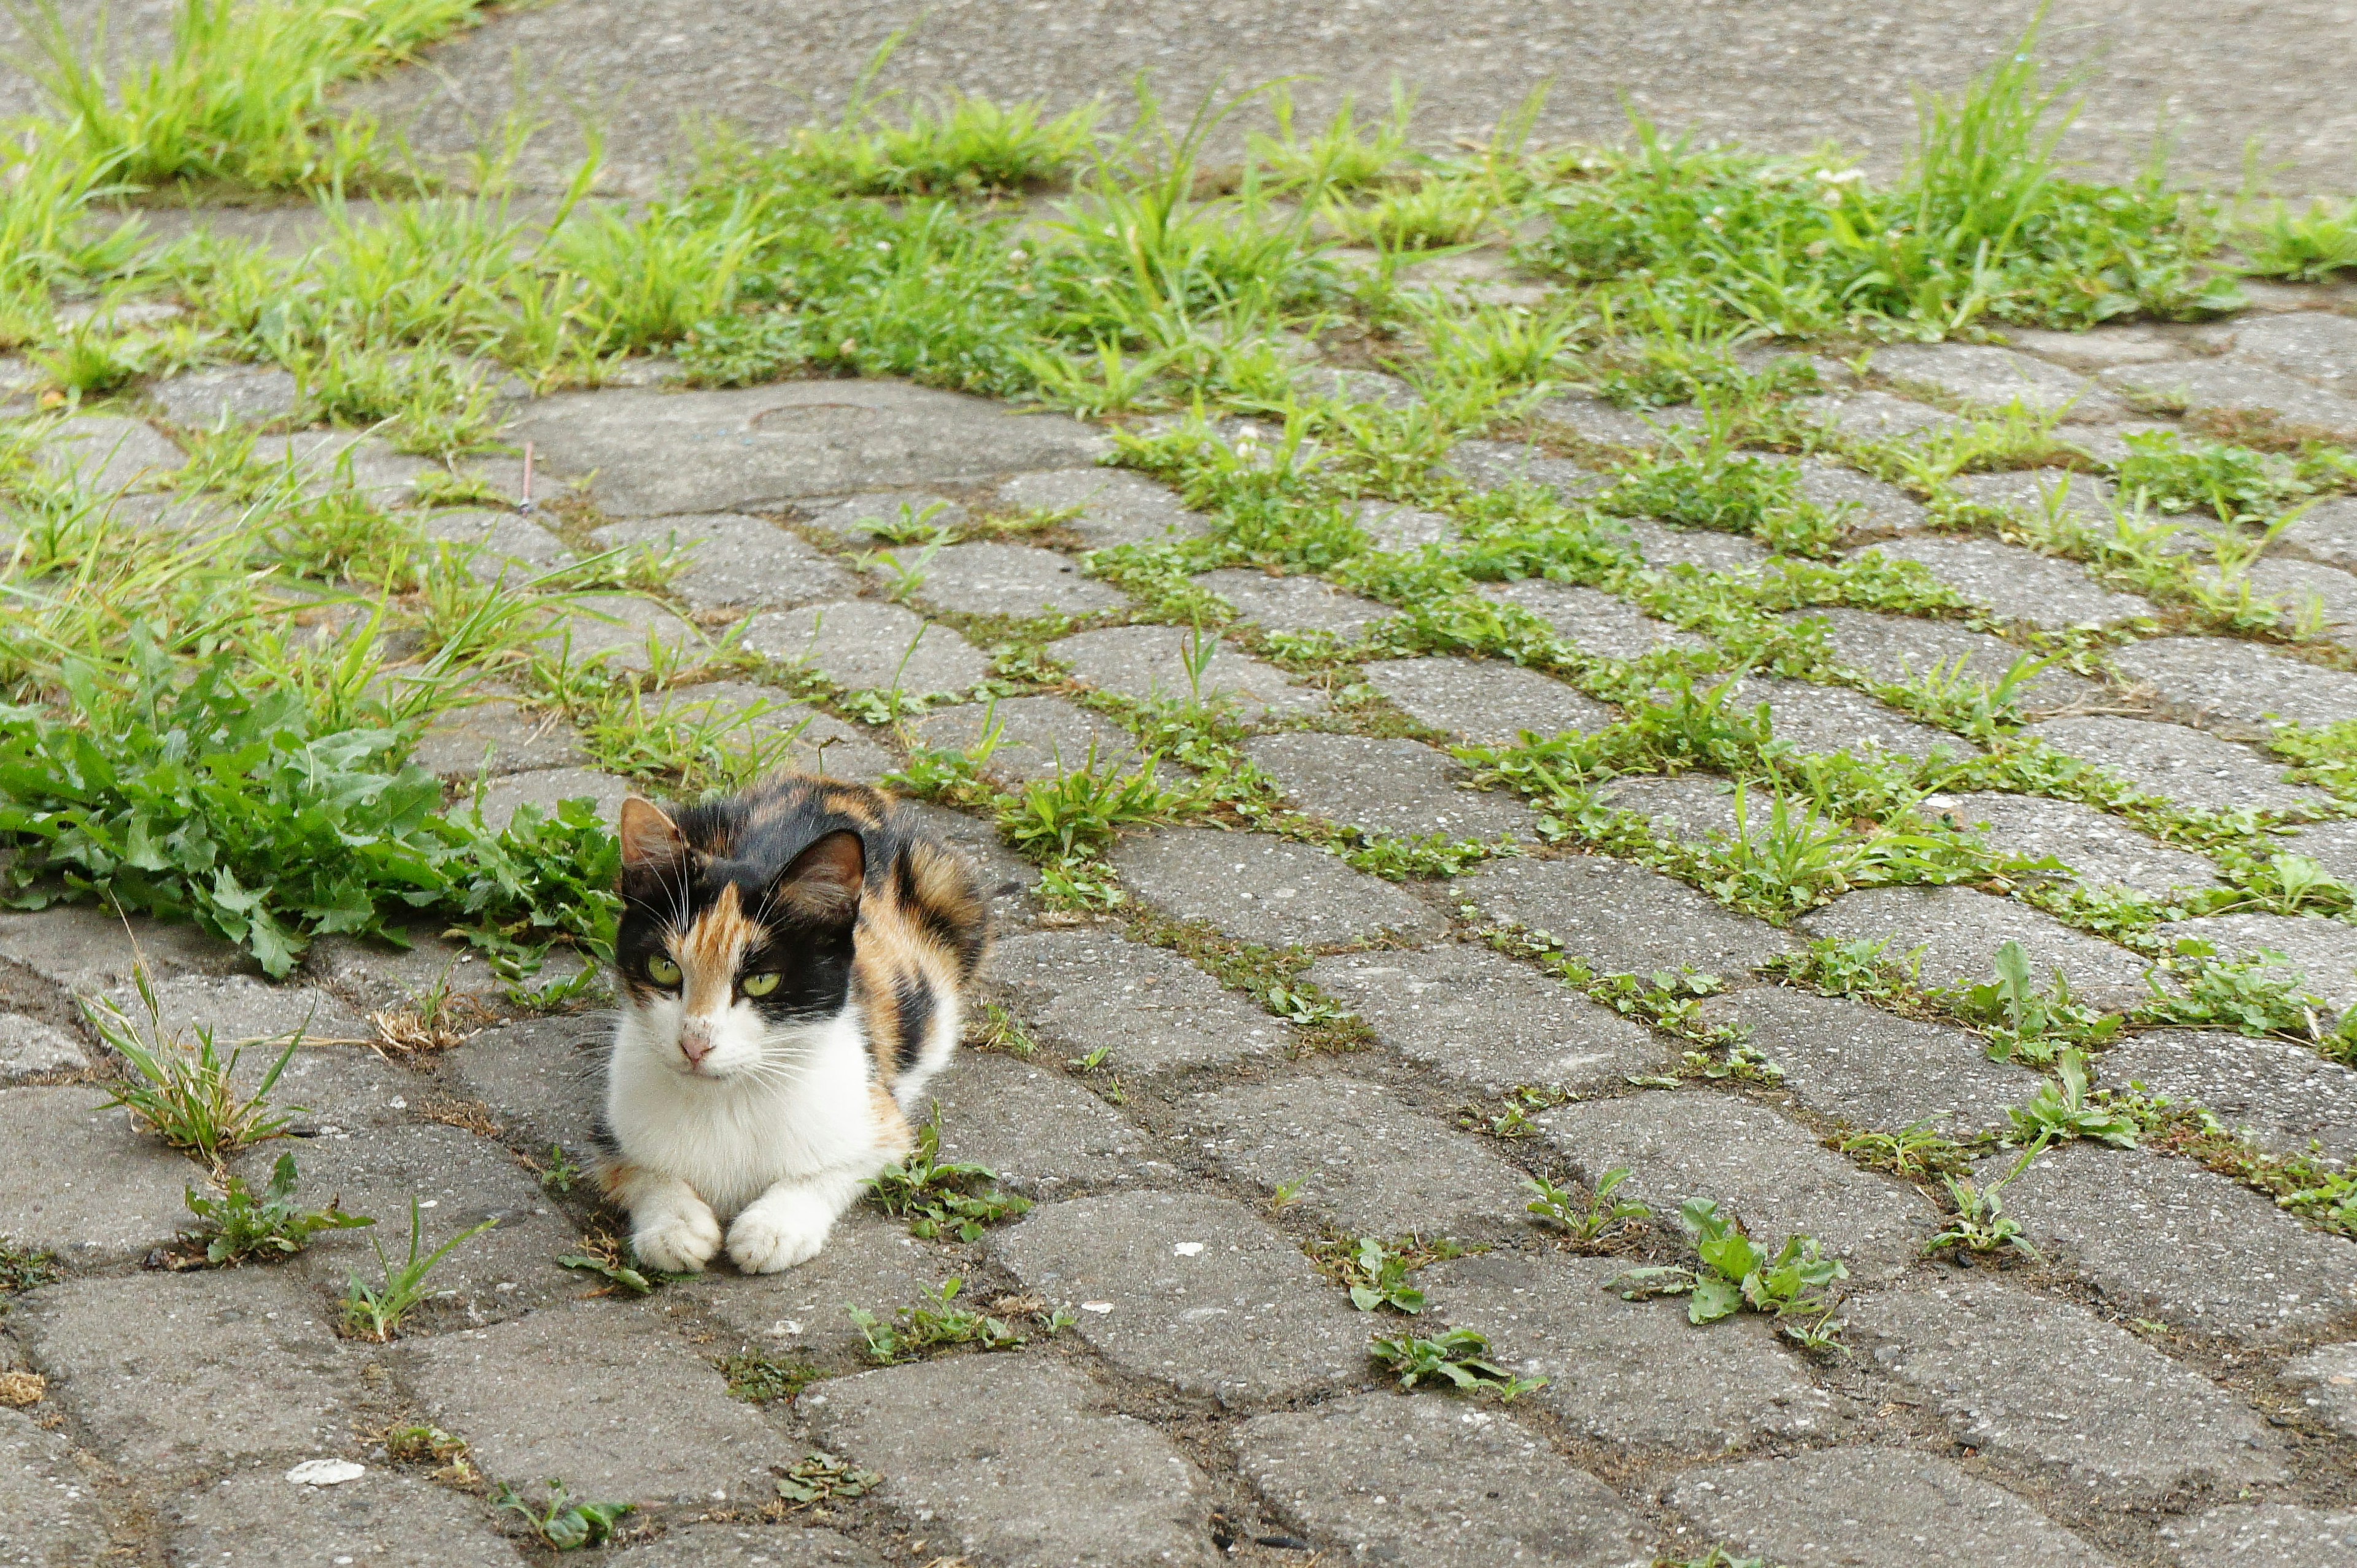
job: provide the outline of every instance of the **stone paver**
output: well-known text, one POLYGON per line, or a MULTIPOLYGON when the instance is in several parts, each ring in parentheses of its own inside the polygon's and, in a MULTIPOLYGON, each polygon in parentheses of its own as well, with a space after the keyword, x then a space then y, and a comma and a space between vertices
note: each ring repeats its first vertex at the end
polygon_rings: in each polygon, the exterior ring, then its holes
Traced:
POLYGON ((1611 1100, 1575 1102, 1538 1117, 1544 1137, 1591 1184, 1616 1167, 1631 1169, 1624 1191, 1670 1218, 1688 1197, 1711 1197, 1764 1245, 1773 1248, 1790 1235, 1813 1235, 1860 1280, 1889 1277, 1912 1261, 1931 1231, 1932 1213, 1916 1195, 1872 1176, 1820 1145, 1813 1134, 1760 1105, 1706 1092, 1653 1090, 1611 1100))
POLYGON ((591 1013, 522 1019, 482 1030, 444 1058, 459 1090, 487 1105, 494 1120, 540 1156, 551 1144, 560 1146, 585 1168, 594 1150, 592 1128, 600 1108, 604 1063, 612 1035, 610 1019, 591 1013))
POLYGON ((2357 926, 2319 917, 2302 918, 2251 913, 2204 917, 2169 926, 2172 939, 2209 941, 2223 959, 2253 959, 2265 952, 2279 953, 2285 964, 2303 976, 2306 989, 2339 1011, 2357 1006, 2357 926))
POLYGON ((2213 359, 2121 366, 2101 372, 2098 380, 2120 392, 2184 409, 2188 413, 2271 414, 2283 425, 2322 433, 2340 439, 2357 439, 2357 401, 2337 394, 2263 362, 2233 356, 2213 359))
POLYGON ((2266 1149, 2285 1154, 2307 1151, 2313 1141, 2327 1159, 2343 1165, 2357 1157, 2357 1072, 2289 1042, 2220 1031, 2164 1030, 2140 1035, 2104 1053, 2098 1063, 2102 1080, 2115 1087, 2142 1082, 2155 1092, 2198 1104, 2266 1149))
POLYGON ((1257 1007, 1226 992, 1205 972, 1173 951, 1086 929, 1018 934, 999 941, 987 962, 986 982, 1002 992, 1041 1047, 1082 1057, 1101 1047, 1109 1048, 1108 1065, 1117 1072, 1154 1072, 1224 1063, 1285 1049, 1290 1028, 1257 1007))
POLYGON ((0 1085, 19 1083, 55 1075, 78 1073, 88 1069, 91 1063, 81 1041, 65 1029, 17 1013, 0 1013, 0 1085))
POLYGON ((2256 360, 2345 394, 2357 391, 2357 320, 2323 311, 2308 310, 2278 315, 2254 315, 2235 317, 2201 334, 2205 340, 2238 359, 2256 360))
POLYGON ((2176 724, 2112 716, 2054 718, 2029 727, 2026 733, 2065 754, 2109 771, 2143 789, 2184 805, 2222 813, 2247 809, 2285 811, 2331 802, 2324 790, 2284 782, 2285 763, 2271 761, 2252 749, 2176 724))
POLYGON ((1920 759, 1942 755, 1959 759, 1978 749, 1969 740, 1910 719, 1878 699, 1850 688, 1785 680, 1745 676, 1728 694, 1727 702, 1742 713, 1763 702, 1769 704, 1771 737, 1804 754, 1820 755, 1862 747, 1920 759))
POLYGON ((1315 692, 1294 684, 1275 667, 1221 644, 1213 632, 1189 628, 1139 625, 1084 632, 1048 645, 1050 654, 1070 665, 1082 682, 1147 703, 1230 703, 1247 720, 1323 710, 1326 700, 1315 692), (1189 652, 1200 659, 1208 649, 1210 656, 1198 675, 1189 671, 1189 652))
POLYGON ((1366 683, 1412 718, 1472 746, 1512 746, 1525 731, 1550 737, 1567 732, 1592 733, 1616 721, 1615 711, 1565 682, 1531 670, 1496 660, 1436 657, 1371 661, 1361 668, 1366 683))
POLYGON ((1755 834, 1766 817, 1772 819, 1772 800, 1716 774, 1698 773, 1620 778, 1598 787, 1598 802, 1642 816, 1658 834, 1688 841, 1705 841, 1714 832, 1732 841, 1739 837, 1736 790, 1743 789, 1744 818, 1755 834))
POLYGON ((1853 1564, 1903 1563, 1921 1568, 2106 1568, 2114 1562, 2005 1488, 1931 1455, 1893 1449, 1867 1447, 1824 1451, 1687 1472, 1670 1490, 1671 1504, 1696 1521, 1702 1538, 1732 1542, 1738 1550, 1792 1568, 1847 1568, 1853 1564))
POLYGON ((1653 1556, 1634 1543, 1649 1535, 1644 1522, 1600 1482, 1558 1457, 1539 1439, 1497 1412, 1453 1408, 1445 1402, 1383 1393, 1349 1396, 1308 1411, 1256 1416, 1240 1429, 1239 1448, 1243 1474, 1299 1530, 1340 1543, 1349 1563, 1425 1563, 1435 1568, 1490 1568, 1505 1563, 1547 1568, 1647 1568, 1653 1556))
POLYGON ((2276 551, 2347 570, 2357 570, 2357 495, 2320 499, 2279 535, 2275 547, 2276 551))
POLYGON ((1458 535, 1456 522, 1442 514, 1388 502, 1369 501, 1360 503, 1353 519, 1375 550, 1396 553, 1414 552, 1426 545, 1452 543, 1458 535))
POLYGON ((2143 979, 2147 962, 2133 952, 2072 929, 2051 917, 2012 900, 1953 886, 1883 887, 1849 894, 1798 922, 1807 936, 1847 941, 1889 939, 1883 955, 1895 961, 1918 963, 1920 978, 1927 986, 1969 986, 1989 980, 1995 953, 2007 940, 2019 942, 2028 956, 2035 983, 2048 988, 2057 969, 2066 976, 2074 998, 2103 1009, 2138 1005, 2151 994, 2143 979))
POLYGON ((151 486, 185 466, 186 459, 176 446, 145 423, 114 415, 85 414, 70 419, 52 431, 38 448, 40 463, 60 476, 71 478, 81 488, 93 495, 111 495, 135 487, 151 486))
POLYGON ((730 752, 748 752, 757 745, 768 746, 774 767, 872 783, 900 766, 900 758, 872 738, 874 732, 856 727, 820 710, 789 699, 778 689, 739 681, 721 681, 670 688, 648 714, 703 734, 713 743, 730 752))
POLYGON ((905 607, 868 600, 848 600, 761 614, 748 628, 739 645, 748 650, 782 663, 804 666, 841 686, 856 690, 897 691, 911 694, 966 692, 988 673, 988 659, 948 627, 927 621, 905 607))
POLYGON ((1033 1291, 1076 1316, 1075 1332, 1117 1368, 1130 1375, 1167 1382, 1178 1391, 1235 1405, 1293 1398, 1316 1390, 1358 1383, 1370 1373, 1366 1340, 1382 1322, 1353 1310, 1341 1291, 1321 1280, 1294 1242, 1235 1202, 1189 1194, 1139 1192, 1042 1206, 1017 1224, 991 1232, 989 1252, 1033 1291))
POLYGON ((1742 573, 1764 564, 1770 553, 1766 545, 1746 536, 1710 530, 1677 527, 1649 518, 1620 519, 1619 525, 1647 564, 1658 568, 1685 565, 1705 572, 1742 573))
POLYGON ((1453 886, 1488 916, 1553 935, 1570 954, 1591 962, 1603 972, 1645 973, 1684 966, 1734 979, 1795 945, 1788 934, 1752 918, 1729 912, 1704 895, 1655 872, 1601 857, 1577 857, 1551 861, 1493 859, 1453 886))
POLYGON ((2253 563, 2241 574, 2257 601, 2272 601, 2283 607, 2279 624, 2298 636, 2318 638, 2347 645, 2357 641, 2357 574, 2337 567, 2292 559, 2272 558, 2253 563))
POLYGON ((2158 609, 2142 596, 2104 588, 2081 564, 1990 539, 1925 536, 1882 542, 1867 547, 1889 558, 1917 562, 1970 600, 2007 619, 2018 619, 2049 630, 2158 616, 2158 609))
POLYGON ((1908 445, 1928 435, 1966 432, 1972 424, 1950 413, 1878 391, 1863 391, 1829 397, 1818 412, 1824 424, 1835 435, 1855 442, 1908 445))
POLYGON ((2110 482, 2099 476, 2068 469, 2025 469, 1956 476, 1948 482, 1950 490, 1976 504, 2018 514, 2035 521, 2051 514, 2107 528, 2113 519, 2115 493, 2110 482))
POLYGON ((577 669, 601 667, 609 671, 646 672, 653 668, 659 656, 674 668, 698 665, 709 656, 709 641, 701 629, 658 603, 630 595, 585 595, 570 601, 568 613, 554 620, 539 639, 542 655, 577 669))
POLYGON ((775 1495, 769 1468, 801 1456, 750 1405, 730 1398, 719 1371, 676 1339, 656 1304, 630 1308, 594 1299, 480 1329, 411 1341, 398 1355, 405 1378, 441 1426, 465 1438, 484 1472, 523 1491, 546 1477, 562 1477, 576 1497, 641 1503, 757 1501, 775 1495))
POLYGON ((361 1412, 363 1353, 347 1350, 325 1321, 324 1303, 296 1276, 283 1272, 246 1269, 221 1274, 145 1273, 125 1277, 79 1279, 36 1293, 13 1313, 36 1363, 50 1379, 50 1398, 70 1412, 115 1463, 165 1475, 191 1474, 234 1463, 340 1455, 350 1443, 350 1422, 361 1412))
MULTIPOLYGON (((522 805, 537 807, 545 818, 554 818, 564 801, 587 800, 600 822, 610 823, 617 821, 621 802, 630 795, 650 793, 648 786, 581 767, 518 772, 490 779, 480 792, 479 808, 484 823, 494 832, 506 829, 522 805)), ((462 794, 453 810, 464 812, 473 809, 469 796, 462 794)))
POLYGON ((2093 891, 2119 886, 2162 897, 2176 890, 2197 890, 2218 884, 2216 866, 2204 856, 2165 845, 2134 830, 2119 818, 2082 803, 2041 797, 1984 791, 1925 797, 1917 811, 1962 830, 1981 829, 1990 848, 2036 859, 2050 856, 2069 866, 2078 883, 2093 891))
POLYGON ((1822 1436, 1833 1430, 1832 1403, 1762 1320, 1738 1317, 1698 1333, 1676 1301, 1628 1302, 1609 1286, 1629 1265, 1627 1261, 1495 1252, 1431 1265, 1416 1275, 1428 1295, 1427 1314, 1452 1326, 1472 1327, 1489 1337, 1499 1358, 1520 1375, 1546 1377, 1549 1386, 1529 1396, 1589 1441, 1701 1455, 1743 1447, 1762 1439, 1822 1436))
MULTIPOLYGON (((940 749, 970 750, 979 746, 995 726, 997 737, 982 768, 985 773, 1016 783, 1054 779, 1063 774, 1089 770, 1128 773, 1137 771, 1146 759, 1134 736, 1104 716, 1055 695, 1008 698, 936 710, 909 725, 921 745, 940 749)), ((1174 765, 1163 764, 1157 772, 1163 777, 1176 770, 1174 765)))
MULTIPOLYGON (((1936 677, 1970 676, 1994 687, 2024 660, 2033 667, 2040 660, 2031 650, 1991 634, 1971 631, 1959 624, 1848 608, 1792 612, 1792 621, 1822 623, 1835 660, 1880 682, 1904 684, 1936 677)), ((2034 711, 2097 701, 2103 693, 2101 684, 2056 667, 2033 673, 2018 688, 2026 707, 2034 711)))
POLYGON ((920 546, 899 546, 878 553, 877 580, 888 580, 895 565, 911 585, 908 595, 933 608, 952 613, 1030 618, 1049 612, 1076 618, 1119 608, 1127 604, 1126 596, 1107 585, 1084 577, 1073 558, 1035 546, 987 542, 955 544, 933 552, 920 546))
POLYGON ((430 512, 419 520, 419 532, 430 544, 448 546, 451 553, 466 555, 468 573, 482 582, 516 588, 578 564, 579 558, 558 536, 535 521, 503 511, 468 509, 430 512))
POLYGON ((884 1568, 884 1561, 866 1546, 828 1529, 700 1523, 670 1528, 654 1542, 632 1546, 625 1559, 635 1568, 884 1568))
POLYGON ((1463 788, 1464 769, 1443 753, 1418 741, 1312 733, 1294 733, 1257 737, 1244 745, 1244 755, 1277 784, 1291 801, 1309 813, 1340 824, 1407 838, 1494 839, 1502 836, 1532 837, 1533 812, 1515 796, 1463 788))
POLYGON ((1185 1107, 1183 1131, 1190 1145, 1241 1179, 1266 1190, 1292 1189, 1303 1209, 1361 1235, 1478 1238, 1514 1234, 1525 1226, 1527 1197, 1521 1174, 1468 1134, 1448 1131, 1379 1086, 1340 1077, 1282 1079, 1232 1088, 1185 1107))
POLYGON ((1857 1001, 1784 987, 1758 987, 1706 1002, 1704 1017, 1749 1027, 1753 1044, 1784 1072, 1782 1088, 1813 1112, 1852 1125, 1894 1131, 1920 1121, 1956 1134, 2009 1125, 2006 1111, 2034 1094, 2038 1080, 2018 1069, 1989 1061, 1982 1036, 1959 1027, 1901 1018, 1857 1001))
POLYGON ((1488 491, 1523 483, 1551 490, 1565 499, 1581 499, 1610 487, 1610 478, 1566 459, 1552 456, 1537 446, 1490 440, 1465 440, 1452 449, 1443 467, 1478 490, 1488 491))
POLYGON ((1648 616, 1628 601, 1597 589, 1535 579, 1484 586, 1483 592, 1491 599, 1519 606, 1548 623, 1561 638, 1594 657, 1631 660, 1663 648, 1704 649, 1709 646, 1704 638, 1648 616))
POLYGON ((1076 1365, 1040 1359, 996 1356, 947 1359, 875 1371, 829 1383, 801 1402, 828 1446, 884 1472, 888 1480, 877 1496, 922 1520, 934 1542, 996 1563, 1055 1563, 1098 1568, 1180 1564, 1207 1568, 1220 1558, 1210 1539, 1208 1490, 1191 1464, 1161 1432, 1128 1415, 1094 1413, 1105 1397, 1076 1365))
POLYGON ((1106 1104, 1066 1077, 1039 1065, 1001 1054, 975 1050, 963 1053, 927 1086, 927 1111, 939 1110, 943 1159, 977 1161, 996 1171, 1003 1186, 1043 1201, 1130 1183, 1171 1181, 1174 1174, 1168 1162, 1156 1157, 1154 1142, 1106 1104))
MULTIPOLYGON (((2306 1228, 2266 1198, 2192 1163, 2144 1152, 2072 1146, 2050 1150, 2005 1189, 2006 1206, 2040 1249, 2061 1251, 2066 1266, 2120 1310, 2247 1342, 2266 1343, 2320 1326, 2357 1308, 2357 1244, 2306 1228)), ((1981 1170, 1984 1181, 2003 1173, 1993 1160, 1981 1170)))
POLYGON ((1426 951, 1346 954, 1321 960, 1307 972, 1311 983, 1338 998, 1368 1025, 1382 1044, 1426 1071, 1491 1092, 1522 1084, 1577 1092, 1620 1084, 1630 1075, 1661 1071, 1666 1053, 1662 1039, 1538 969, 1482 947, 1446 943, 1426 951))
POLYGON ((1666 431, 1698 423, 1699 411, 1690 405, 1641 409, 1625 409, 1585 393, 1550 399, 1532 410, 1532 418, 1557 427, 1586 443, 1645 451, 1660 445, 1666 431))
POLYGON ((1017 469, 1068 467, 1092 461, 1109 448, 1105 437, 1063 416, 1017 413, 978 399, 888 381, 785 381, 743 390, 677 392, 649 391, 565 394, 524 404, 505 437, 512 443, 532 440, 552 476, 589 478, 588 496, 615 517, 769 511, 798 499, 847 493, 860 485, 963 483, 1017 469))
POLYGON ((2317 1417, 2345 1434, 2357 1435, 2357 1341, 2330 1344, 2286 1364, 2279 1374, 2284 1381, 2303 1391, 2305 1403, 2317 1417))
POLYGON ((1391 607, 1341 590, 1313 575, 1283 576, 1232 567, 1201 575, 1194 582, 1235 607, 1241 618, 1275 633, 1329 632, 1346 639, 1354 639, 1375 622, 1395 614, 1391 607))
POLYGON ((494 699, 447 713, 428 729, 412 754, 412 761, 447 779, 471 779, 482 771, 496 775, 530 770, 581 767, 588 761, 578 734, 559 711, 529 709, 506 699, 494 699))
POLYGON ((1996 412, 2014 403, 2029 412, 2083 421, 2100 421, 2126 416, 2126 408, 2088 379, 2013 349, 1988 345, 1953 344, 1897 344, 1877 349, 1871 362, 1871 371, 1902 384, 1919 386, 1960 402, 1996 412))
POLYGON ((1874 1359, 1900 1381, 1931 1399, 1961 1443, 1995 1455, 2070 1467, 2085 1477, 2157 1495, 2201 1477, 2229 1484, 2287 1480, 2282 1444, 2243 1400, 2173 1361, 2127 1331, 2074 1304, 2053 1300, 1993 1279, 1960 1279, 1926 1287, 1880 1293, 1854 1302, 1847 1317, 1861 1338, 1877 1345, 1874 1359))
POLYGON ((1921 531, 1928 525, 1929 516, 1923 504, 1895 486, 1821 459, 1804 458, 1796 465, 1799 474, 1797 492, 1800 498, 1846 520, 1853 532, 1905 534, 1921 531))
POLYGON ((518 1568, 524 1560, 499 1531, 484 1504, 444 1486, 371 1463, 359 1478, 328 1487, 288 1483, 280 1466, 243 1472, 181 1498, 167 1512, 174 1562, 190 1564, 392 1563, 416 1561, 424 1550, 439 1568, 518 1568))
POLYGON ((2357 1568, 2357 1512, 2330 1512, 2289 1504, 2233 1504, 2211 1510, 2187 1525, 2165 1526, 2161 1534, 2176 1542, 2177 1561, 2184 1568, 2357 1568))
POLYGON ((119 1261, 168 1241, 188 1219, 181 1195, 202 1177, 198 1166, 131 1127, 125 1112, 104 1109, 104 1095, 86 1085, 0 1089, 0 1233, 28 1248, 57 1251, 80 1262, 119 1261))
POLYGON ((1091 467, 1022 474, 1000 486, 996 493, 1001 505, 1019 510, 1040 509, 1059 512, 1077 510, 1078 514, 1065 524, 1092 548, 1105 548, 1126 543, 1149 543, 1171 538, 1201 536, 1209 527, 1200 514, 1187 510, 1175 493, 1134 472, 1091 467))
POLYGON ((684 557, 687 564, 668 582, 668 588, 698 611, 737 607, 780 608, 854 597, 859 585, 853 575, 795 536, 762 519, 726 513, 707 516, 670 516, 614 523, 595 532, 591 540, 600 550, 622 550, 624 562, 639 551, 684 557))
POLYGON ((184 371, 151 384, 145 393, 169 424, 195 430, 210 430, 223 424, 264 424, 291 417, 297 406, 297 384, 292 373, 276 366, 238 365, 184 371))
MULTIPOLYGON (((889 1322, 898 1309, 938 1291, 948 1279, 971 1274, 970 1265, 941 1247, 908 1234, 907 1221, 888 1218, 869 1204, 856 1205, 838 1220, 817 1257, 781 1273, 747 1277, 728 1268, 715 1268, 675 1289, 737 1336, 742 1346, 793 1363, 816 1365, 837 1370, 866 1366, 865 1336, 847 1310, 856 1305, 889 1322)), ((714 1341, 715 1349, 735 1348, 714 1341)))
POLYGON ((799 510, 803 527, 856 545, 868 543, 876 533, 908 527, 951 528, 969 521, 969 509, 928 490, 912 490, 835 497, 804 503, 799 510))
POLYGON ((1398 886, 1351 868, 1323 848, 1265 835, 1183 828, 1160 830, 1126 839, 1115 849, 1112 862, 1122 879, 1138 897, 1178 919, 1207 921, 1239 940, 1267 946, 1329 945, 1389 931, 1424 937, 1439 929, 1440 914, 1398 886))
POLYGON ((2262 726, 2288 722, 2319 728, 2357 714, 2357 676, 2267 651, 2255 644, 2222 638, 2170 637, 2134 644, 2115 653, 2112 662, 2129 681, 2151 683, 2161 702, 2194 724, 2262 726))
POLYGON ((0 1407, 0 1561, 34 1568, 79 1568, 102 1560, 112 1546, 110 1522, 98 1502, 91 1478, 77 1463, 64 1435, 41 1429, 27 1412, 0 1407))

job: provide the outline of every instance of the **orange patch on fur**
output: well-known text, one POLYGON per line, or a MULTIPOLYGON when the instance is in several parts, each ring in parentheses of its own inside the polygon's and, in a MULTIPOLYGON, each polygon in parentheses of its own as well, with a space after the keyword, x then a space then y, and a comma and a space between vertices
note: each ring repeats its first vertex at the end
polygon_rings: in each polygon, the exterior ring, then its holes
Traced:
POLYGON ((674 961, 682 968, 685 1014, 690 1016, 717 1015, 734 1002, 736 978, 744 953, 761 933, 742 909, 736 886, 724 886, 717 899, 683 931, 672 932, 669 944, 674 961))

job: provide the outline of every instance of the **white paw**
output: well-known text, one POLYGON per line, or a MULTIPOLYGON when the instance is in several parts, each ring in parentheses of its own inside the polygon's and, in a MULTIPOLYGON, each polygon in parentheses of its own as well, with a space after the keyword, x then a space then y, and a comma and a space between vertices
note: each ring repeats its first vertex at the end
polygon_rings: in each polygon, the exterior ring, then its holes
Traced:
POLYGON ((813 1199, 771 1197, 748 1208, 730 1225, 727 1240, 729 1256, 742 1272, 750 1274, 782 1271, 811 1260, 823 1249, 834 1219, 834 1212, 813 1199))
POLYGON ((717 1220, 709 1207, 696 1199, 684 1206, 670 1207, 647 1217, 647 1223, 632 1234, 631 1243, 639 1260, 656 1270, 672 1273, 699 1273, 720 1248, 722 1233, 717 1220))

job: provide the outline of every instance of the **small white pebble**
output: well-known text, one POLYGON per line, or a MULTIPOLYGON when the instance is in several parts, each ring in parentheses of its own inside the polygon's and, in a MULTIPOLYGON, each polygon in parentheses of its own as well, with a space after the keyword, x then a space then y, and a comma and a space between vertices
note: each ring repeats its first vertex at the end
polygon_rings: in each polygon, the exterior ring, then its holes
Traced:
POLYGON ((1204 1243, 1198 1241, 1181 1241, 1174 1244, 1173 1250, 1175 1254, 1183 1257, 1191 1257, 1199 1255, 1204 1251, 1204 1243))
POLYGON ((1107 1302, 1084 1302, 1081 1304, 1082 1310, 1101 1314, 1110 1313, 1114 1308, 1114 1304, 1107 1302))

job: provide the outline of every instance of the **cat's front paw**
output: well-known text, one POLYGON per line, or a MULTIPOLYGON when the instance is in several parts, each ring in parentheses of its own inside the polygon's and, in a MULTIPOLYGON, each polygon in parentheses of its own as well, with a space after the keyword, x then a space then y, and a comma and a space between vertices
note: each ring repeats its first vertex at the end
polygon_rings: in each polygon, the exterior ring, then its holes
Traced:
POLYGON ((835 1215, 829 1207, 809 1197, 781 1196, 766 1198, 743 1211, 728 1228, 727 1245, 730 1259, 748 1274, 779 1272, 806 1262, 822 1251, 835 1215))
POLYGON ((700 1273, 720 1248, 722 1234, 718 1222, 709 1207, 698 1199, 648 1216, 646 1223, 632 1234, 631 1245, 640 1262, 659 1271, 669 1273, 700 1273))

